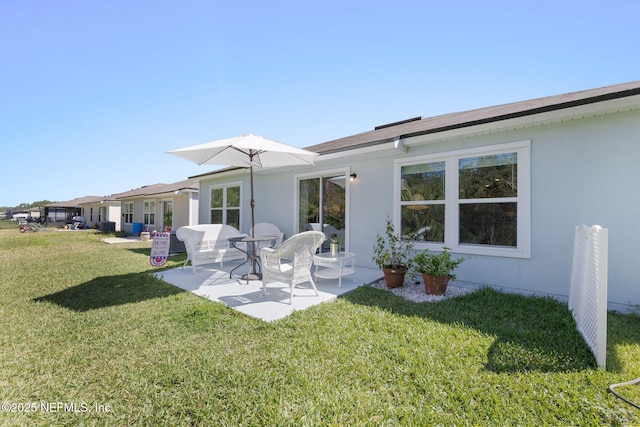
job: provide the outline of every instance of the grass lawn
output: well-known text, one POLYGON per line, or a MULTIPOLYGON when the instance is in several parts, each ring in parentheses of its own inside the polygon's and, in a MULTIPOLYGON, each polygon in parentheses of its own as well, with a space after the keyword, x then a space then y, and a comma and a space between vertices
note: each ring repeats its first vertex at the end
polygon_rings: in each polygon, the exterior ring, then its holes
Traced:
POLYGON ((19 229, 19 226, 17 221, 13 221, 4 219, 0 219, 0 229, 19 229))
MULTIPOLYGON (((565 304, 549 299, 508 295, 487 289, 440 303, 412 303, 366 286, 336 301, 299 312, 281 321, 268 324, 178 289, 149 275, 149 242, 107 246, 94 231, 19 233, 17 229, 0 230, 0 379, 1 425, 220 425, 224 426, 409 425, 573 425, 588 426, 640 424, 639 412, 607 391, 608 385, 640 377, 640 317, 609 312, 608 326, 608 372, 600 371, 575 326, 565 304)), ((639 403, 640 391, 633 387, 618 390, 639 403)), ((185 256, 171 257, 168 267, 180 265, 185 256)))

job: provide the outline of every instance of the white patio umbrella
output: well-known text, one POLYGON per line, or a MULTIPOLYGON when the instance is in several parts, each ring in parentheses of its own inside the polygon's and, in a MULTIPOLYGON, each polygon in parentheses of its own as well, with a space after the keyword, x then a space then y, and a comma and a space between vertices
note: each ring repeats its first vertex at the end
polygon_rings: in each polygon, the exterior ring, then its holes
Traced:
POLYGON ((251 213, 252 237, 256 237, 253 234, 254 224, 254 209, 255 205, 253 181, 253 168, 258 167, 262 168, 294 165, 313 164, 315 158, 319 155, 313 152, 271 140, 255 134, 247 133, 234 137, 186 147, 170 151, 166 153, 181 157, 201 165, 223 165, 245 167, 250 167, 250 181, 251 197, 250 201, 251 213))

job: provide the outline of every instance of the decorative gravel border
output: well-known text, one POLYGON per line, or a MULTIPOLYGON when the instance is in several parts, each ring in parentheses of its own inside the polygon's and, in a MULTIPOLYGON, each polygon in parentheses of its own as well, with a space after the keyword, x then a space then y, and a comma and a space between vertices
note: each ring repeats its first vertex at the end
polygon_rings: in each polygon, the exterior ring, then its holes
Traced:
POLYGON ((445 295, 430 295, 425 293, 425 289, 423 284, 410 283, 398 288, 387 288, 383 278, 381 278, 369 284, 371 286, 375 288, 386 290, 398 296, 414 302, 438 302, 446 299, 468 294, 474 291, 472 289, 464 288, 448 285, 445 295))

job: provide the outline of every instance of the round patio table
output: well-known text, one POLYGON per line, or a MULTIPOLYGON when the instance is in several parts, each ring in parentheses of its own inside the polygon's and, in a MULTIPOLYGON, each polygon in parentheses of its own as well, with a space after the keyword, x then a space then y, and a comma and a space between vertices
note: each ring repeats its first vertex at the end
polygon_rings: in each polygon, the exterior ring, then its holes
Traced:
POLYGON ((330 253, 322 253, 314 255, 315 273, 316 278, 334 279, 338 279, 338 287, 341 287, 342 277, 353 275, 354 284, 356 280, 355 273, 355 266, 356 254, 349 252, 340 252, 334 255, 330 253), (327 267, 319 270, 318 267, 327 267))
POLYGON ((242 263, 231 270, 230 277, 231 278, 234 271, 245 264, 249 262, 251 263, 250 269, 248 273, 242 276, 242 279, 249 281, 252 280, 262 280, 261 266, 259 260, 259 254, 256 249, 258 245, 258 243, 271 241, 270 247, 274 246, 278 238, 277 236, 240 236, 238 237, 233 237, 228 239, 232 246, 247 255, 247 260, 242 263), (245 250, 238 246, 238 243, 246 243, 246 250, 245 250), (256 266, 260 267, 260 271, 256 270, 256 266))

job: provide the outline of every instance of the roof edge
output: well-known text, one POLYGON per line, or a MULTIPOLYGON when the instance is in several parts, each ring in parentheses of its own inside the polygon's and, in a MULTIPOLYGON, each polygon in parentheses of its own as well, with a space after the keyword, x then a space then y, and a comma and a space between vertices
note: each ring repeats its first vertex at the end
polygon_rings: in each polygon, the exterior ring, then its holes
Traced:
MULTIPOLYGON (((511 113, 493 116, 482 119, 458 123, 452 125, 403 134, 399 138, 406 138, 436 133, 491 123, 517 118, 519 118, 581 106, 633 96, 640 95, 640 86, 639 88, 629 89, 617 92, 594 96, 581 99, 557 103, 531 109, 519 111, 511 113)), ((388 141, 380 141, 381 144, 388 141)))

